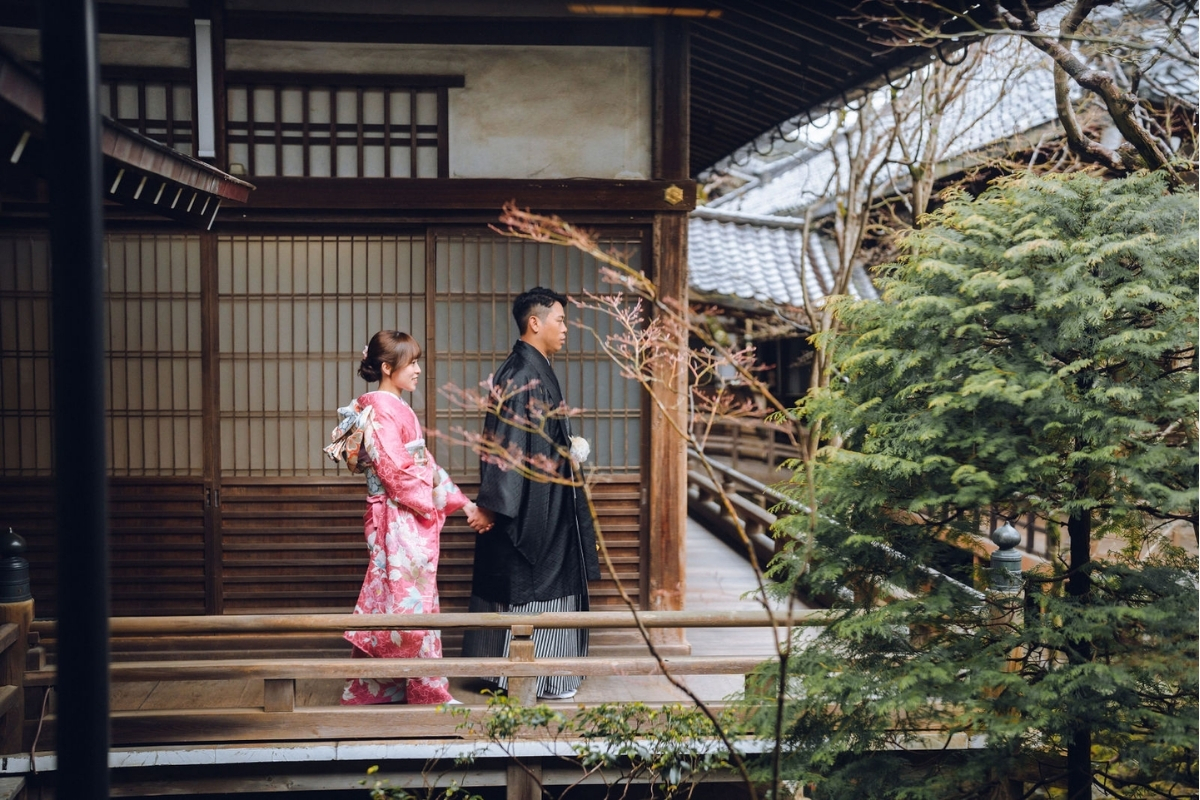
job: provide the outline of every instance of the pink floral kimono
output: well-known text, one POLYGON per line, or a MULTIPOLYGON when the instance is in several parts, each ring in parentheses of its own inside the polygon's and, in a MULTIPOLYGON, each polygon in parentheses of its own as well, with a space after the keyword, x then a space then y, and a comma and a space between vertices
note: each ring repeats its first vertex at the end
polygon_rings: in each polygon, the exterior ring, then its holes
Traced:
MULTIPOLYGON (((438 613, 439 603, 436 579, 441 531, 447 515, 463 507, 469 500, 436 464, 427 449, 415 413, 404 400, 386 391, 366 392, 348 407, 338 409, 341 422, 332 435, 333 443, 325 449, 331 460, 345 461, 352 472, 366 474, 369 489, 363 527, 370 556, 366 576, 353 613, 438 613)), ((343 705, 389 703, 434 704, 452 701, 445 677, 405 679, 349 679, 341 700, 343 705)), ((347 631, 344 637, 354 645, 354 657, 441 658, 440 632, 435 630, 406 631, 347 631)))

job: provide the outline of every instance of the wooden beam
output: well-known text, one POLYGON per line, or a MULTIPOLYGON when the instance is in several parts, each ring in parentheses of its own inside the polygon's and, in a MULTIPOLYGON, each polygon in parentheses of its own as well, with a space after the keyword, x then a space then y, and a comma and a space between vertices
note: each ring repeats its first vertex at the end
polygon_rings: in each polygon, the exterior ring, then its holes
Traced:
POLYGON ((537 19, 536 23, 510 15, 509 4, 497 4, 495 8, 503 17, 484 18, 484 14, 460 18, 424 19, 416 16, 402 17, 397 15, 340 13, 334 14, 308 14, 291 11, 285 14, 267 11, 235 11, 227 14, 227 34, 230 38, 267 40, 447 44, 513 45, 524 46, 549 45, 643 47, 650 46, 652 36, 651 27, 645 19, 537 19))
MULTIPOLYGON (((243 680, 288 681, 294 679, 397 678, 419 678, 434 672, 443 677, 476 677, 482 674, 513 677, 562 676, 653 676, 663 674, 658 662, 650 656, 603 658, 533 658, 531 653, 518 655, 522 660, 502 658, 445 658, 434 661, 427 659, 278 658, 258 660, 243 659, 142 662, 117 662, 110 666, 113 682, 165 681, 243 680)), ((664 658, 664 662, 672 673, 683 675, 742 675, 759 666, 766 658, 759 656, 681 656, 664 658)), ((25 676, 26 686, 56 686, 57 670, 53 666, 25 676)), ((273 691, 278 698, 284 697, 287 690, 277 687, 273 691)))
MULTIPOLYGON (((436 706, 383 705, 371 706, 299 708, 291 713, 273 713, 260 710, 238 710, 150 711, 116 712, 112 715, 112 739, 115 746, 176 743, 388 739, 406 739, 462 736, 462 718, 448 714, 436 706)), ((47 715, 38 749, 56 747, 56 715, 47 715)), ((571 716, 581 707, 577 703, 565 702, 548 704, 566 716, 571 716)), ((483 706, 469 708, 469 719, 478 726, 489 711, 483 706)))
MULTIPOLYGON (((638 621, 647 628, 678 627, 770 627, 771 617, 764 611, 696 611, 640 612, 636 620, 632 613, 621 611, 562 612, 524 615, 493 613, 391 614, 266 614, 203 616, 115 617, 108 621, 113 637, 136 635, 181 635, 219 633, 315 633, 321 631, 400 629, 508 628, 515 622, 541 628, 629 629, 638 627, 638 621)), ((806 609, 793 612, 793 625, 823 625, 830 619, 830 612, 819 609, 806 609)), ((30 627, 44 638, 54 635, 58 626, 54 620, 37 620, 30 627)))
POLYGON ((247 209, 325 209, 342 211, 359 210, 498 210, 506 201, 515 200, 519 206, 554 212, 581 210, 614 211, 689 211, 695 207, 696 184, 685 177, 672 180, 632 181, 588 179, 530 180, 493 179, 284 178, 274 177, 254 177, 256 189, 248 201, 247 209), (672 200, 672 186, 682 193, 681 199, 672 200))

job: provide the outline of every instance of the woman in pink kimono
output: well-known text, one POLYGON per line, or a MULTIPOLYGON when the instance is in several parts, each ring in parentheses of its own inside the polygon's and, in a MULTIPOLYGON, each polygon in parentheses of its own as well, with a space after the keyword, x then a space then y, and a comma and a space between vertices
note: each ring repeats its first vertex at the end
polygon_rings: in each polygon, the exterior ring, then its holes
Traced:
MULTIPOLYGON (((437 465, 426 447, 417 417, 401 393, 415 390, 420 374, 420 346, 404 332, 383 330, 374 335, 365 350, 358 374, 369 382, 379 382, 379 390, 365 393, 349 406, 337 410, 341 419, 326 453, 335 461, 345 460, 351 472, 366 474, 368 491, 364 530, 369 553, 368 569, 353 613, 438 613, 439 603, 436 579, 441 531, 447 515, 464 508, 473 524, 475 507, 437 465)), ((347 682, 341 701, 343 705, 390 703, 433 704, 454 702, 444 677, 403 679, 352 679, 347 682)), ((344 637, 354 645, 354 657, 440 658, 442 654, 440 632, 435 630, 407 630, 403 631, 347 631, 344 637)))

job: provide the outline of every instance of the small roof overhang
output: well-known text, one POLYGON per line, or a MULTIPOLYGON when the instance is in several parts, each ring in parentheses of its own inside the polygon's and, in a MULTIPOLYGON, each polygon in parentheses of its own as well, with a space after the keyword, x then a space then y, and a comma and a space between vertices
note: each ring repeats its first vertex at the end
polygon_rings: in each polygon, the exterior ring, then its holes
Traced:
MULTIPOLYGON (((101 146, 107 199, 169 217, 189 225, 207 229, 211 226, 222 203, 226 201, 246 203, 254 186, 138 133, 106 117, 102 117, 101 146)), ((23 187, 26 194, 36 193, 29 176, 42 177, 46 159, 53 157, 45 142, 43 88, 37 74, 13 56, 0 49, 0 176, 7 187, 23 187)))

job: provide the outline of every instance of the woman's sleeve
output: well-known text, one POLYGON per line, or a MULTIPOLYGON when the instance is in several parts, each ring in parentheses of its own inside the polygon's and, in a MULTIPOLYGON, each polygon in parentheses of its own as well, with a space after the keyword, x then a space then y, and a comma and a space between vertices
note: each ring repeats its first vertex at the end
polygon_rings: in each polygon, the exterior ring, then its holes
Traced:
POLYGON ((416 464, 405 444, 420 437, 420 432, 401 412, 406 410, 391 403, 374 404, 374 420, 370 426, 366 442, 373 466, 383 485, 388 498, 424 517, 432 517, 436 512, 433 497, 434 468, 431 462, 423 466, 416 464))
POLYGON ((446 515, 452 514, 465 506, 470 501, 456 484, 443 469, 434 464, 431 457, 430 462, 433 466, 435 487, 434 498, 435 505, 443 509, 446 515), (439 497, 441 501, 439 506, 439 497))

